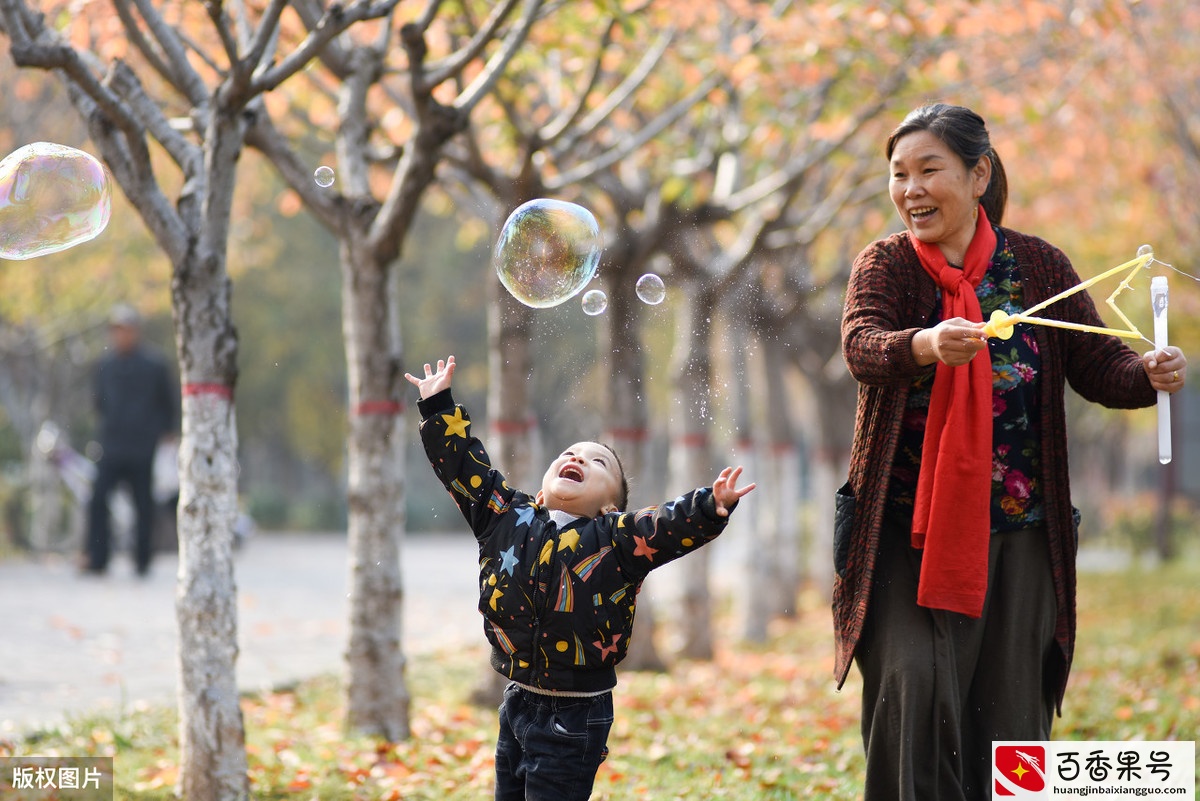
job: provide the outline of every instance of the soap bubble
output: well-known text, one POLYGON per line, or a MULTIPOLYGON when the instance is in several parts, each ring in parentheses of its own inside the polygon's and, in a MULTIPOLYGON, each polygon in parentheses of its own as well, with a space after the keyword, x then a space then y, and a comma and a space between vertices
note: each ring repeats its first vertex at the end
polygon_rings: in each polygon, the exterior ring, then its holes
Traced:
POLYGON ((558 305, 577 294, 593 278, 600 258, 601 246, 599 226, 591 212, 577 204, 551 199, 535 199, 515 209, 505 223, 493 251, 493 264, 504 287, 519 301, 530 307, 545 308, 558 305))
POLYGON ((585 313, 590 316, 596 316, 602 313, 606 310, 608 301, 605 293, 597 288, 584 293, 582 300, 582 308, 585 313))
POLYGON ((657 305, 663 302, 666 292, 664 283, 660 277, 653 273, 647 273, 639 278, 634 287, 638 298, 648 305, 657 305))
POLYGON ((1149 244, 1143 244, 1137 249, 1137 258, 1149 257, 1153 257, 1153 247, 1149 244))
POLYGON ((20 148, 0 161, 0 258, 22 260, 60 251, 96 237, 106 228, 111 215, 111 188, 108 170, 95 157, 74 148, 47 142, 36 142, 20 148))
POLYGON ((314 173, 314 179, 317 185, 324 188, 331 186, 334 182, 335 178, 335 173, 332 167, 322 165, 317 168, 314 173))

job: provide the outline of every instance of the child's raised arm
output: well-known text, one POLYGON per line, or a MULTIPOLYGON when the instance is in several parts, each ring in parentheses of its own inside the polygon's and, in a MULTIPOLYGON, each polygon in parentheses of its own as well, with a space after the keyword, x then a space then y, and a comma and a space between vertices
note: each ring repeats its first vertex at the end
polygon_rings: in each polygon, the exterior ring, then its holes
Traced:
POLYGON ((741 489, 736 486, 738 479, 742 472, 743 467, 725 467, 714 482, 712 488, 717 514, 723 517, 729 516, 729 508, 742 497, 756 488, 756 483, 751 483, 741 489))
POLYGON ((451 355, 444 360, 438 360, 436 373, 428 362, 424 366, 424 378, 418 378, 406 372, 404 377, 412 384, 418 387, 421 398, 427 399, 446 389, 450 388, 452 378, 455 368, 455 357, 451 355))

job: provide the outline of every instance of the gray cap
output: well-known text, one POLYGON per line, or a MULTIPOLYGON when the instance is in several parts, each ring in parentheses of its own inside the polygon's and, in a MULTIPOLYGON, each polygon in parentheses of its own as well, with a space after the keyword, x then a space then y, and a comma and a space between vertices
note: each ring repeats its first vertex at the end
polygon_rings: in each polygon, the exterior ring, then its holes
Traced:
POLYGON ((114 326, 139 327, 141 322, 141 317, 137 310, 129 304, 119 303, 114 306, 110 312, 109 319, 109 325, 114 326))

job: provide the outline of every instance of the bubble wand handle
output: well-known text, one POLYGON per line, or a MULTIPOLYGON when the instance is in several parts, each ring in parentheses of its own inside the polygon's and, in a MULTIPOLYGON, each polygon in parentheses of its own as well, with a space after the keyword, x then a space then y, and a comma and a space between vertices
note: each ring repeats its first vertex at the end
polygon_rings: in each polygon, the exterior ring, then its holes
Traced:
MULTIPOLYGON (((1151 296, 1154 319, 1154 344, 1156 352, 1160 352, 1168 346, 1167 310, 1168 306, 1168 284, 1166 276, 1156 276, 1151 279, 1151 296)), ((1170 410, 1170 394, 1164 391, 1158 391, 1157 398, 1158 436, 1159 460, 1161 464, 1169 464, 1172 458, 1170 410)))

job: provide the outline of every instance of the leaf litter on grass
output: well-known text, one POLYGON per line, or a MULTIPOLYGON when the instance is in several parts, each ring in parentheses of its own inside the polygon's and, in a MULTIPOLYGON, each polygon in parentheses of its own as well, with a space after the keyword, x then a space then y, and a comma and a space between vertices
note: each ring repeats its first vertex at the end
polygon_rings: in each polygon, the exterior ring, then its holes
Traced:
MULTIPOLYGON (((853 799, 860 796, 863 765, 858 719, 860 685, 855 670, 841 693, 833 687, 831 626, 827 603, 808 596, 798 616, 774 623, 766 644, 736 645, 727 613, 719 619, 724 644, 711 662, 677 661, 666 674, 622 671, 616 693, 616 718, 609 744, 611 753, 598 775, 592 801, 731 799, 735 801, 783 801, 787 799, 853 799)), ((242 701, 251 792, 256 799, 344 801, 462 801, 491 796, 497 711, 468 704, 470 689, 487 668, 483 647, 467 651, 409 658, 412 739, 396 744, 344 731, 342 685, 336 677, 320 677, 277 691, 246 694, 242 701)), ((1055 721, 1054 739, 1130 740, 1195 739, 1200 727, 1200 594, 1195 591, 1200 572, 1194 562, 1182 562, 1153 570, 1080 575, 1078 648, 1062 719, 1055 721)), ((139 706, 115 717, 80 716, 60 726, 0 741, 0 755, 116 756, 117 799, 171 799, 178 776, 177 718, 172 710, 139 706)))

